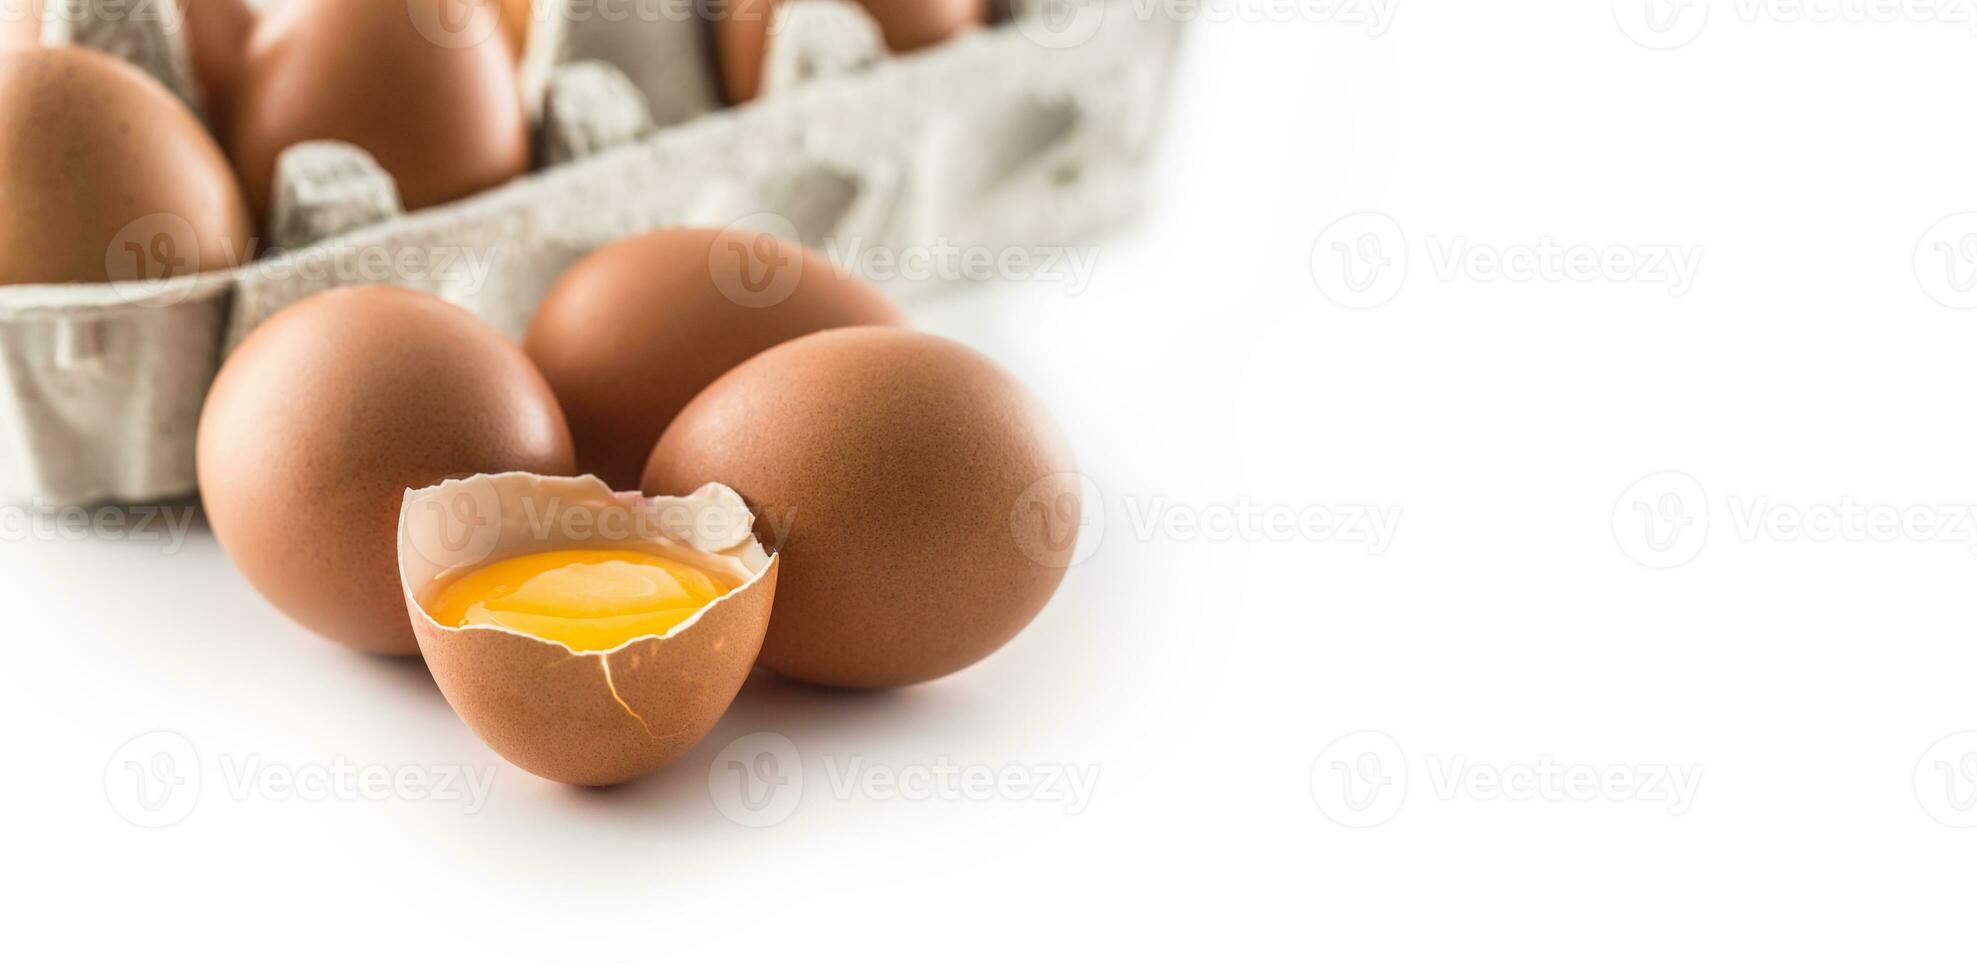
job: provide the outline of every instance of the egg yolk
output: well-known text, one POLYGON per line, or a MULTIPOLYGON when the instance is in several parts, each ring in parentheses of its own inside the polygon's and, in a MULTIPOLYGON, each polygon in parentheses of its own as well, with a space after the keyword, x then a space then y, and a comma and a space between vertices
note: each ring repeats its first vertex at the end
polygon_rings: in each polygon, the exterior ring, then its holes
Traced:
POLYGON ((494 625, 562 644, 578 652, 610 651, 637 637, 664 635, 730 589, 705 572, 673 559, 631 550, 563 550, 504 559, 475 570, 440 588, 427 607, 434 620, 445 626, 494 625))

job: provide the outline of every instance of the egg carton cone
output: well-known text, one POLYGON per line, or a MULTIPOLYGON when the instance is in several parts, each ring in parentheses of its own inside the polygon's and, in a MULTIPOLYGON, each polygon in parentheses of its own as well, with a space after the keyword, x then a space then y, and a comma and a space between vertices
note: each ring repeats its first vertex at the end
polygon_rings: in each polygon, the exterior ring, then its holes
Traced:
MULTIPOLYGON (((473 311, 516 339, 550 285, 586 253, 623 236, 671 226, 743 227, 800 241, 849 266, 871 273, 874 256, 926 255, 942 249, 1041 255, 1130 214, 1139 205, 1143 165, 1154 142, 1182 24, 1162 4, 1139 0, 992 0, 989 26, 904 56, 887 53, 868 14, 849 0, 790 0, 777 8, 761 96, 737 108, 722 104, 711 32, 690 3, 642 2, 619 8, 586 0, 537 0, 520 78, 536 136, 538 170, 465 200, 405 214, 392 178, 361 148, 332 141, 296 145, 279 160, 266 250, 255 262, 222 272, 170 278, 192 236, 183 220, 165 214, 137 221, 118 240, 153 261, 157 277, 124 283, 0 286, 0 504, 34 507, 139 502, 195 491, 194 444, 199 411, 221 361, 265 319, 306 295, 351 284, 390 284, 430 292, 473 311), (658 12, 651 17, 599 17, 607 8, 658 12)), ((139 66, 202 113, 173 1, 49 0, 43 41, 95 46, 139 66)), ((893 272, 869 277, 894 295, 937 286, 956 277, 893 272)))

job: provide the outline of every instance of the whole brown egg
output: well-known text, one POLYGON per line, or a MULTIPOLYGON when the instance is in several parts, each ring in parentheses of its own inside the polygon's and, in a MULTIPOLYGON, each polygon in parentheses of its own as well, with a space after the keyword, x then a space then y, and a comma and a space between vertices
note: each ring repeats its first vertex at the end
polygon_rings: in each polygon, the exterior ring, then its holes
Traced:
POLYGON ((715 480, 734 488, 757 514, 756 533, 775 548, 783 570, 759 665, 797 680, 846 688, 890 688, 939 678, 978 662, 1012 639, 1045 606, 1068 566, 1081 519, 1072 454, 1047 412, 1013 377, 980 353, 952 341, 902 329, 852 328, 813 334, 776 347, 729 372, 687 406, 655 448, 644 477, 645 491, 675 493, 715 480))
POLYGON ((0 0, 0 51, 38 46, 40 42, 43 0, 0 0))
POLYGON ((226 133, 235 89, 245 56, 247 41, 255 22, 255 14, 245 0, 181 0, 188 55, 205 101, 209 120, 217 131, 226 133))
POLYGON ((188 108, 152 78, 112 57, 85 48, 65 46, 0 52, 0 132, 13 135, 0 141, 0 284, 93 282, 162 278, 225 268, 238 263, 252 249, 252 230, 244 200, 222 153, 188 108))
MULTIPOLYGON (((760 88, 763 64, 775 35, 772 22, 775 8, 784 0, 731 0, 725 14, 715 14, 715 39, 725 91, 730 102, 738 104, 754 99, 760 88)), ((966 29, 984 23, 987 0, 855 0, 876 21, 888 49, 898 54, 939 43, 966 29)))
POLYGON ((418 652, 401 589, 396 554, 397 525, 404 493, 454 476, 515 471, 570 476, 575 464, 564 419, 547 385, 519 349, 489 324, 441 299, 395 287, 355 287, 326 292, 293 304, 259 327, 224 363, 203 411, 197 438, 197 470, 207 517, 218 540, 248 580, 286 615, 325 637, 362 650, 395 655, 418 652))
POLYGON ((570 422, 580 468, 623 490, 636 487, 654 445, 679 411, 715 379, 754 355, 799 336, 830 328, 861 325, 906 326, 905 316, 877 289, 803 247, 766 235, 710 229, 668 229, 624 239, 593 252, 564 274, 538 307, 522 344, 556 393, 570 422))
POLYGON ((530 161, 529 135, 514 62, 500 33, 499 12, 491 0, 284 0, 263 16, 250 35, 245 65, 235 98, 230 151, 257 214, 266 219, 279 154, 299 142, 332 139, 351 143, 369 152, 396 181, 403 206, 417 209, 456 200, 509 181, 526 170, 530 161))

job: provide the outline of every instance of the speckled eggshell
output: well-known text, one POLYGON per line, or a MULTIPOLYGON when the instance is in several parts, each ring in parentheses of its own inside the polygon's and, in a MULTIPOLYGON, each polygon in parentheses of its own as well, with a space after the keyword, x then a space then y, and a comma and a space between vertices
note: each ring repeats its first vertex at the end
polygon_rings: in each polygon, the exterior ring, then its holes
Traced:
MULTIPOLYGON (((715 14, 714 33, 725 93, 730 101, 737 104, 753 100, 759 92, 763 65, 769 45, 773 43, 773 10, 783 0, 730 0, 726 15, 715 14)), ((855 0, 874 18, 889 49, 900 54, 943 41, 966 29, 983 24, 986 18, 986 0, 855 0)))
POLYGON ((257 328, 224 365, 204 407, 197 438, 197 470, 208 520, 228 555, 256 589, 299 624, 347 646, 382 654, 414 654, 418 648, 401 598, 394 550, 402 494, 452 476, 518 470, 567 475, 575 469, 566 423, 545 382, 517 346, 471 313, 429 295, 392 287, 354 287, 323 293, 291 305, 257 328))
POLYGON ((538 306, 522 345, 547 378, 569 418, 580 468, 621 489, 636 488, 653 446, 680 410, 715 379, 754 355, 799 336, 830 328, 859 325, 906 325, 904 314, 873 286, 837 268, 821 255, 771 236, 714 229, 667 229, 624 239, 593 252, 566 273, 538 306), (758 293, 744 288, 734 261, 738 255, 770 272, 760 282, 773 284, 780 275, 790 279, 758 293))
POLYGON ((414 210, 459 199, 506 182, 524 173, 530 162, 529 134, 513 56, 499 32, 499 11, 490 0, 284 0, 264 14, 250 36, 245 66, 236 94, 230 151, 256 213, 266 217, 278 157, 287 147, 310 140, 337 139, 366 149, 396 181, 404 207, 414 210))
POLYGON ((0 154, 0 284, 100 282, 159 278, 227 268, 251 253, 252 226, 239 188, 219 148, 187 107, 148 75, 110 56, 79 47, 63 46, 0 52, 0 154))
POLYGON ((770 350, 727 374, 689 404, 656 446, 642 482, 647 493, 669 493, 715 481, 735 488, 757 513, 756 527, 784 564, 775 613, 759 664, 789 678, 844 688, 888 688, 932 680, 972 665, 1005 645, 1042 609, 1060 582, 1081 521, 1071 451, 1043 407, 1007 371, 962 344, 912 331, 853 327, 811 335, 770 350))
POLYGON ((616 494, 593 477, 555 479, 512 472, 453 481, 404 495, 398 547, 403 602, 431 672, 451 706, 502 757, 544 778, 575 785, 610 786, 650 773, 684 754, 705 736, 733 701, 753 665, 771 616, 780 565, 752 535, 747 505, 728 487, 707 486, 684 498, 645 499, 636 494, 616 494), (666 635, 636 639, 611 652, 576 653, 563 645, 493 626, 446 627, 433 620, 422 604, 449 576, 513 556, 567 548, 663 546, 670 554, 727 577, 736 587, 666 635), (684 519, 639 522, 630 518, 639 512, 675 515, 684 519), (584 521, 544 520, 542 515, 584 512, 584 521))

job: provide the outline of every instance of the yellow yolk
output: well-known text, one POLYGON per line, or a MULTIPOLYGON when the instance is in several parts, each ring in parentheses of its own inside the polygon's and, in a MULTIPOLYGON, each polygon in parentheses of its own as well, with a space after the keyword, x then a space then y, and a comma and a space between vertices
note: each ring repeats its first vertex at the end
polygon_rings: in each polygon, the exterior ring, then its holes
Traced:
POLYGON ((435 621, 445 626, 494 625, 563 644, 578 652, 607 651, 638 637, 663 635, 730 590, 705 572, 673 559, 631 550, 561 550, 506 559, 475 570, 444 586, 426 606, 435 621))

